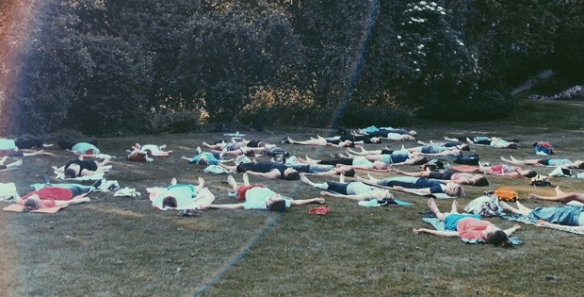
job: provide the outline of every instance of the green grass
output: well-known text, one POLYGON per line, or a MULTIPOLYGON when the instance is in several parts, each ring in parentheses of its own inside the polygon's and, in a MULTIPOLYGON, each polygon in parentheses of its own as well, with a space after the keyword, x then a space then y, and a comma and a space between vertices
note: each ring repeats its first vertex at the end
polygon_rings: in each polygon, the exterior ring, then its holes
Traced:
MULTIPOLYGON (((309 206, 294 208, 281 215, 258 211, 204 211, 200 217, 178 217, 175 212, 156 211, 147 200, 145 188, 151 186, 166 186, 173 176, 182 182, 195 182, 205 167, 190 165, 178 159, 182 155, 192 155, 197 144, 219 138, 218 134, 174 134, 168 135, 99 139, 102 151, 118 156, 108 179, 118 180, 121 185, 137 188, 143 196, 134 198, 114 197, 104 194, 93 194, 91 203, 69 207, 53 215, 25 214, 0 212, 0 246, 4 252, 0 258, 0 296, 192 296, 198 291, 207 296, 529 296, 579 296, 584 288, 581 282, 584 236, 524 225, 518 235, 526 244, 506 250, 485 245, 468 245, 457 239, 412 234, 412 228, 426 227, 419 212, 426 209, 426 199, 398 192, 393 193, 399 198, 414 203, 413 207, 362 208, 352 201, 330 198, 326 200, 332 212, 324 216, 308 215, 309 206), (122 154, 133 142, 165 144, 176 153, 170 158, 157 158, 153 163, 127 163, 122 154)), ((584 103, 524 101, 520 103, 516 113, 502 121, 463 123, 424 123, 408 127, 419 131, 419 140, 440 140, 445 135, 480 134, 520 139, 522 144, 519 150, 500 150, 475 146, 482 159, 497 165, 502 155, 533 159, 532 143, 539 140, 550 141, 558 146, 557 158, 581 159, 584 145, 580 118, 584 111, 584 103)), ((52 148, 49 156, 26 158, 20 170, 0 173, 0 181, 16 183, 21 194, 28 192, 30 184, 41 181, 42 174, 50 174, 50 165, 62 165, 73 156, 52 148)), ((534 188, 529 186, 529 180, 489 177, 489 188, 466 188, 469 197, 458 201, 462 206, 487 189, 510 185, 523 199, 530 193, 551 194, 554 188, 534 188)), ((278 192, 298 198, 318 197, 318 190, 294 182, 262 180, 252 177, 252 182, 262 182, 278 192)), ((275 134, 254 134, 249 137, 275 142, 287 135, 300 139, 327 131, 279 127, 275 134)), ((227 195, 226 175, 203 175, 217 199, 215 203, 234 203, 227 195)), ((322 150, 324 157, 338 149, 282 145, 296 154, 316 157, 322 150)), ((584 184, 578 179, 553 179, 552 183, 568 191, 584 192, 584 184)), ((494 218, 489 220, 504 228, 511 227, 514 223, 494 218)), ((525 205, 533 207, 553 204, 526 200, 525 205)), ((452 201, 437 201, 441 209, 448 209, 452 201)), ((534 167, 538 172, 547 173, 552 169, 534 167)), ((389 145, 398 148, 402 144, 396 142, 389 145)), ((315 181, 332 180, 314 177, 315 181)), ((369 147, 378 148, 389 143, 369 147)))

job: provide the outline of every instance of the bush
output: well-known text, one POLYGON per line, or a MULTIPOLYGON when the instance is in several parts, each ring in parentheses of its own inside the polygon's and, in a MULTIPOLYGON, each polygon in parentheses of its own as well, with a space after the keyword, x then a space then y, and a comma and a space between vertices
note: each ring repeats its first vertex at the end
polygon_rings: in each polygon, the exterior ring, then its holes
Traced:
POLYGON ((468 100, 450 101, 440 101, 436 100, 429 102, 421 109, 417 115, 422 118, 435 120, 454 121, 472 121, 491 120, 504 118, 514 110, 516 103, 514 99, 505 96, 494 90, 489 90, 481 93, 477 96, 471 96, 468 100))
POLYGON ((348 127, 364 127, 372 125, 383 126, 389 126, 398 127, 407 126, 411 121, 413 116, 411 111, 400 107, 368 106, 364 107, 354 104, 349 104, 339 121, 340 125, 348 127))
POLYGON ((199 111, 180 111, 182 112, 164 113, 155 113, 149 120, 147 130, 152 133, 161 133, 165 132, 172 133, 181 133, 195 131, 199 129, 207 120, 207 116, 203 113, 199 111))

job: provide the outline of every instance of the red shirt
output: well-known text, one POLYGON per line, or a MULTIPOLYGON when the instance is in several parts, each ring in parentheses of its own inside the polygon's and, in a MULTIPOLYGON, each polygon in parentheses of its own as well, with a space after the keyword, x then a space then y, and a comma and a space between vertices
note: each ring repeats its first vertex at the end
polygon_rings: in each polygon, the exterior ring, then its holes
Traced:
POLYGON ((34 194, 37 194, 41 200, 49 200, 68 201, 73 198, 73 194, 71 190, 67 188, 53 187, 44 187, 39 190, 31 192, 26 195, 22 197, 23 200, 28 198, 34 194))
POLYGON ((463 238, 469 240, 477 239, 484 240, 485 238, 483 235, 482 231, 486 230, 488 226, 494 225, 487 221, 478 220, 473 218, 466 218, 459 221, 457 225, 457 230, 460 238, 463 238))

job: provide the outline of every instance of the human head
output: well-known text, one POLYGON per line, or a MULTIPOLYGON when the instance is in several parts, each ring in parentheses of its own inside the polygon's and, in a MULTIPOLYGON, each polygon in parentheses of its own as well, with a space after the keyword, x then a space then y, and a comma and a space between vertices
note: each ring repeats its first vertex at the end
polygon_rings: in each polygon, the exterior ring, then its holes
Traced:
POLYGON ((204 156, 203 156, 199 159, 198 164, 201 165, 208 165, 207 158, 204 156))
POLYGON ((470 151, 470 146, 468 144, 464 143, 463 144, 456 146, 462 151, 470 151))
POLYGON ((447 183, 445 187, 446 187, 444 192, 448 195, 450 196, 457 197, 465 197, 466 195, 462 186, 458 184, 452 182, 448 182, 450 183, 447 183))
POLYGON ((579 169, 584 169, 584 161, 580 160, 576 160, 575 162, 574 160, 574 165, 579 169))
POLYGON ((177 202, 176 198, 171 196, 166 196, 168 197, 163 198, 162 203, 162 207, 164 208, 168 207, 172 208, 176 208, 177 206, 177 202))
POLYGON ((72 179, 77 177, 77 173, 73 168, 69 167, 65 172, 65 174, 64 172, 66 178, 72 178, 72 179))
POLYGON ((96 153, 94 149, 92 148, 88 148, 90 149, 87 149, 85 153, 89 155, 95 155, 96 153))
POLYGON ((29 212, 34 210, 39 209, 41 201, 40 200, 39 196, 35 194, 33 194, 27 199, 26 199, 24 203, 22 212, 29 212))
POLYGON ((407 133, 412 136, 417 136, 417 132, 413 130, 411 130, 407 133))
POLYGON ((500 246, 506 248, 512 246, 512 244, 509 240, 507 234, 503 231, 495 227, 492 229, 497 229, 490 232, 487 228, 487 236, 485 240, 485 243, 493 244, 495 246, 500 246))
POLYGON ((286 208, 286 201, 282 198, 280 194, 273 194, 266 202, 266 206, 269 211, 283 212, 286 208))
POLYGON ((287 168, 284 172, 283 179, 286 180, 298 180, 300 179, 300 175, 299 174, 295 169, 291 168, 287 168))
POLYGON ((523 170, 519 173, 524 177, 531 178, 536 176, 537 175, 536 171, 532 170, 523 170))
POLYGON ((471 184, 475 186, 488 186, 489 184, 488 180, 482 175, 473 175, 470 180, 471 180, 471 184))

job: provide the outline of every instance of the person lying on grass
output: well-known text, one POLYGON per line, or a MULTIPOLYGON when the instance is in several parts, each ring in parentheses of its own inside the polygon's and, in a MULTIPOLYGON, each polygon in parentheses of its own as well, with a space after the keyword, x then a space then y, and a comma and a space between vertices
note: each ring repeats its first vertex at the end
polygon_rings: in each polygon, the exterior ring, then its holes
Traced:
POLYGON ((302 141, 294 140, 289 137, 287 137, 287 142, 291 144, 308 145, 322 146, 341 147, 353 147, 354 143, 350 140, 343 140, 337 139, 333 140, 329 140, 318 135, 316 139, 312 137, 308 140, 302 141))
POLYGON ((70 161, 65 165, 61 167, 52 166, 52 167, 56 174, 63 173, 66 178, 73 178, 85 176, 90 176, 98 174, 102 174, 108 172, 108 168, 104 167, 105 165, 109 163, 110 159, 106 157, 102 162, 97 162, 93 160, 84 160, 82 155, 77 159, 70 161))
POLYGON ((560 167, 568 169, 584 169, 584 161, 580 160, 573 161, 566 159, 534 159, 520 160, 516 159, 512 156, 510 156, 510 160, 504 157, 499 158, 503 161, 517 165, 532 165, 539 166, 556 167, 560 167))
POLYGON ((392 150, 386 149, 380 150, 368 151, 361 147, 361 151, 352 150, 347 148, 348 156, 340 155, 342 157, 350 158, 354 158, 363 157, 372 162, 380 161, 386 164, 397 165, 419 165, 423 164, 427 162, 427 160, 423 154, 418 152, 411 152, 405 149, 396 150, 392 150))
POLYGON ((175 178, 172 179, 169 188, 168 186, 164 192, 158 194, 152 201, 154 207, 164 210, 168 209, 187 210, 193 210, 197 209, 194 199, 203 194, 210 194, 205 186, 205 182, 203 178, 199 177, 197 186, 190 184, 179 184, 175 178))
POLYGON ((1 138, 0 139, 0 157, 25 157, 38 155, 44 153, 44 150, 37 151, 30 153, 26 153, 19 150, 20 149, 29 149, 34 147, 38 144, 40 144, 40 147, 43 147, 42 142, 37 143, 37 141, 33 141, 30 143, 27 141, 23 141, 1 138))
POLYGON ((539 220, 539 225, 554 228, 566 228, 576 230, 584 230, 584 207, 581 206, 565 205, 553 207, 539 207, 532 209, 524 206, 518 201, 516 201, 516 208, 504 202, 500 202, 501 207, 506 211, 532 217, 539 220))
POLYGON ((482 164, 478 167, 466 166, 465 165, 463 169, 457 168, 459 166, 452 167, 451 169, 459 172, 478 173, 507 177, 516 178, 520 178, 524 177, 531 178, 538 174, 533 170, 528 170, 515 166, 501 165, 487 166, 483 166, 482 164))
POLYGON ((514 142, 510 142, 501 138, 496 137, 488 138, 483 138, 475 137, 474 139, 468 138, 467 137, 467 142, 473 144, 490 145, 491 147, 498 148, 504 148, 517 149, 518 145, 514 142))
POLYGON ((355 172, 353 168, 346 166, 325 165, 315 164, 287 164, 285 165, 296 170, 300 173, 310 175, 323 175, 330 176, 335 175, 354 176, 355 172))
POLYGON ((274 179, 291 180, 297 180, 300 178, 299 174, 296 170, 285 165, 281 163, 273 162, 251 162, 249 163, 242 163, 234 166, 230 166, 223 164, 218 164, 222 167, 232 172, 237 173, 248 173, 246 174, 257 176, 274 179))
POLYGON ((317 138, 312 137, 308 140, 303 141, 293 140, 289 137, 287 139, 288 143, 292 144, 311 145, 323 146, 340 147, 354 147, 358 144, 371 143, 379 143, 380 139, 376 137, 352 136, 340 136, 325 138, 317 135, 317 138))
POLYGON ((497 137, 475 136, 466 136, 450 137, 444 136, 445 141, 455 141, 472 143, 476 144, 489 145, 494 141, 497 142, 497 140, 502 140, 508 143, 512 143, 516 144, 520 141, 517 139, 507 140, 497 137))
POLYGON ((428 206, 438 219, 444 222, 446 231, 442 231, 424 228, 412 229, 415 234, 425 233, 447 237, 457 237, 468 240, 477 240, 497 246, 506 247, 513 246, 508 237, 513 233, 521 228, 518 224, 508 229, 504 230, 497 227, 493 224, 487 221, 482 221, 480 215, 468 214, 458 214, 458 204, 456 200, 452 203, 452 208, 450 212, 440 212, 434 200, 431 197, 428 202, 428 206))
POLYGON ((202 152, 200 147, 196 148, 197 153, 194 157, 190 158, 188 158, 184 156, 181 157, 181 159, 189 161, 189 163, 193 164, 204 165, 219 165, 220 163, 229 162, 233 161, 233 159, 221 159, 221 158, 217 156, 220 154, 216 154, 208 152, 202 152))
POLYGON ((453 147, 457 148, 460 150, 466 151, 470 151, 470 147, 467 143, 458 141, 449 141, 445 142, 433 141, 425 142, 418 140, 417 142, 422 145, 425 146, 434 146, 449 147, 447 148, 453 147))
POLYGON ((566 203, 574 201, 577 202, 584 204, 584 194, 580 193, 570 192, 565 192, 561 190, 559 186, 555 187, 555 196, 545 196, 534 194, 530 194, 528 198, 532 199, 548 201, 552 201, 566 203))
POLYGON ((19 166, 23 164, 22 160, 18 160, 9 164, 5 165, 6 159, 7 161, 7 156, 5 156, 0 159, 0 170, 6 170, 4 169, 14 168, 19 166))
POLYGON ((412 130, 410 131, 403 129, 383 128, 373 129, 369 128, 350 131, 351 132, 345 134, 355 135, 356 136, 363 135, 371 137, 378 137, 383 139, 399 141, 415 141, 415 137, 417 136, 417 132, 412 130))
POLYGON ((457 172, 453 170, 437 171, 431 170, 430 167, 426 167, 426 169, 419 172, 408 172, 400 170, 396 168, 389 168, 388 170, 397 174, 409 176, 414 177, 420 177, 439 180, 443 183, 452 182, 463 185, 480 186, 488 186, 489 184, 488 180, 482 175, 468 173, 462 172, 457 172))
POLYGON ((466 196, 463 187, 459 184, 452 182, 448 182, 444 184, 439 181, 418 177, 400 176, 384 178, 380 180, 368 175, 368 179, 363 178, 355 174, 355 180, 374 186, 391 187, 394 189, 419 195, 427 195, 439 193, 444 193, 452 197, 462 197, 466 196))
POLYGON ((305 158, 297 157, 297 162, 301 164, 312 164, 327 165, 331 165, 339 167, 343 166, 347 168, 353 169, 357 169, 377 171, 387 171, 388 164, 381 161, 376 161, 372 162, 368 160, 364 157, 348 158, 338 157, 326 159, 318 160, 310 159, 307 155, 305 158))
POLYGON ((23 212, 28 212, 42 208, 61 207, 66 207, 72 204, 77 204, 92 201, 86 195, 99 187, 102 181, 98 180, 93 186, 85 186, 72 184, 68 184, 60 186, 46 186, 36 191, 31 192, 21 198, 17 203, 23 206, 23 212))
POLYGON ((22 149, 43 148, 53 147, 53 144, 44 144, 41 140, 37 139, 16 139, 16 140, 4 138, 0 138, 0 150, 18 150, 22 149))
MULTIPOLYGON (((463 150, 459 147, 455 146, 449 147, 438 145, 427 145, 425 146, 421 146, 417 147, 407 148, 409 152, 413 153, 417 152, 426 155, 433 155, 447 157, 455 157, 461 155, 463 150)), ((465 148, 468 150, 468 146, 462 148, 465 148)))
POLYGON ((151 144, 141 145, 137 142, 132 148, 132 150, 127 152, 131 153, 127 157, 128 160, 133 161, 152 161, 151 157, 165 157, 170 156, 171 151, 164 151, 166 145, 159 146, 151 144))
POLYGON ((244 173, 243 178, 244 183, 240 187, 232 176, 228 176, 228 182, 232 188, 233 191, 237 193, 238 199, 246 201, 242 203, 232 204, 212 204, 206 207, 206 209, 223 209, 227 210, 246 209, 255 209, 282 212, 286 209, 293 206, 299 206, 316 203, 317 204, 325 204, 325 199, 321 197, 317 198, 297 200, 283 196, 259 184, 253 185, 250 184, 248 175, 244 173))
POLYGON ((100 149, 96 147, 97 141, 94 140, 89 142, 76 142, 78 143, 67 141, 62 140, 58 141, 58 145, 62 148, 72 152, 78 155, 89 157, 102 154, 101 153, 100 149))
POLYGON ((315 183, 309 180, 305 175, 301 175, 301 181, 308 185, 323 190, 319 193, 323 196, 329 196, 331 197, 348 199, 356 201, 364 201, 375 200, 383 202, 385 200, 393 200, 394 198, 392 194, 386 189, 382 189, 370 186, 358 181, 344 182, 344 176, 340 175, 339 182, 331 182, 315 183))

